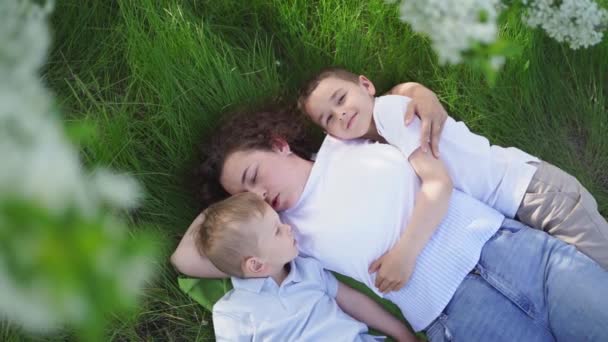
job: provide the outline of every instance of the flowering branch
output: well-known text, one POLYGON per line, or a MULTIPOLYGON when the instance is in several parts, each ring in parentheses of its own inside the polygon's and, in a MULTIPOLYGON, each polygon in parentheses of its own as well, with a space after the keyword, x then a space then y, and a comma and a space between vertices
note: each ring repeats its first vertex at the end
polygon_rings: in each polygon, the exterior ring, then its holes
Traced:
POLYGON ((116 211, 132 208, 141 196, 140 188, 133 178, 101 169, 88 172, 80 163, 77 149, 71 145, 65 135, 62 124, 54 114, 51 96, 37 74, 46 57, 49 41, 47 22, 52 3, 47 1, 43 6, 27 0, 0 0, 0 154, 2 161, 0 172, 0 317, 20 325, 28 331, 48 333, 66 326, 73 326, 84 340, 102 340, 104 321, 110 313, 114 314, 135 308, 137 294, 151 273, 151 260, 155 254, 151 236, 139 234, 135 239, 129 237, 125 223, 116 215, 116 211))
MULTIPOLYGON (((608 25, 608 11, 602 8, 593 0, 524 0, 518 1, 484 0, 398 0, 401 20, 411 25, 413 30, 428 36, 441 64, 457 64, 465 60, 464 56, 476 46, 491 45, 497 42, 498 22, 501 12, 510 6, 517 4, 523 7, 522 20, 531 28, 540 27, 551 37, 559 42, 565 42, 573 49, 592 46, 599 43, 603 37, 603 32, 608 25)), ((496 70, 502 65, 501 52, 488 55, 490 66, 496 70)))

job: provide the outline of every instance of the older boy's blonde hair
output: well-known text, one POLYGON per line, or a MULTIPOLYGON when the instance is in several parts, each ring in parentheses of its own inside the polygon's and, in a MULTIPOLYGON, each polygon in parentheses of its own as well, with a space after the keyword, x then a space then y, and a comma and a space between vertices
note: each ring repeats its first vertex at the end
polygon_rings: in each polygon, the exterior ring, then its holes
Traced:
POLYGON ((300 89, 297 102, 297 106, 300 111, 305 114, 308 115, 305 109, 306 102, 310 96, 322 81, 328 78, 335 78, 358 84, 359 80, 359 75, 358 75, 340 67, 329 67, 321 70, 311 77, 300 89))
POLYGON ((222 201, 213 204, 203 211, 204 219, 198 230, 196 241, 199 251, 204 255, 221 271, 231 276, 244 277, 242 265, 246 258, 258 255, 258 249, 256 229, 252 225, 252 219, 262 219, 267 208, 265 202, 253 193, 244 192, 230 197, 222 201))

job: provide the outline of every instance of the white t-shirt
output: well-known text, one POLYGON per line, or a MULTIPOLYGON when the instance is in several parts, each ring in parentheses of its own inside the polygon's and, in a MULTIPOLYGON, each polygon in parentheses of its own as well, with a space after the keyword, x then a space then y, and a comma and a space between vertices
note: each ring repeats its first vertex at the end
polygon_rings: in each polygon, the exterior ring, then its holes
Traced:
MULTIPOLYGON (((368 266, 386 252, 397 242, 411 215, 416 195, 421 183, 409 163, 395 147, 385 144, 370 143, 362 140, 342 141, 328 136, 321 147, 301 197, 295 206, 281 213, 282 220, 295 228, 296 237, 302 254, 314 257, 322 263, 325 268, 351 277, 363 283, 381 295, 374 286, 375 275, 368 274, 368 266)), ((447 304, 464 278, 477 263, 482 247, 500 226, 504 217, 500 213, 477 200, 461 192, 454 190, 446 217, 420 255, 413 274, 406 286, 397 293, 390 294, 385 297, 396 303, 415 330, 422 330, 436 318, 447 304)))
MULTIPOLYGON (((535 166, 527 163, 538 159, 516 148, 511 147, 505 148, 491 144, 485 137, 472 133, 463 122, 458 122, 448 116, 438 144, 441 156, 449 171, 454 187, 493 207, 508 217, 513 218, 517 211, 530 182, 536 170, 535 166)), ((411 98, 395 95, 387 95, 375 99, 374 111, 373 116, 378 132, 388 143, 398 148, 407 159, 420 145, 420 120, 416 117, 408 127, 404 125, 403 116, 406 108, 411 98)))

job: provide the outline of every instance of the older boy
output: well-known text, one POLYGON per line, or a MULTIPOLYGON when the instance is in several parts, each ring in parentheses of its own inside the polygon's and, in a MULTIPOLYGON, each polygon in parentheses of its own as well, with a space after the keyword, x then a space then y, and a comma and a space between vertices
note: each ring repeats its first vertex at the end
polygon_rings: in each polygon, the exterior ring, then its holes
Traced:
MULTIPOLYGON (((486 138, 469 131, 465 124, 448 117, 444 124, 439 147, 442 152, 442 158, 449 171, 454 187, 501 211, 506 217, 515 218, 526 224, 543 230, 560 239, 573 245, 608 270, 608 223, 599 213, 594 198, 573 176, 516 148, 507 148, 491 145, 486 138)), ((421 144, 419 132, 420 124, 416 118, 411 126, 402 125, 402 114, 411 99, 400 96, 387 96, 375 98, 375 86, 364 76, 360 76, 339 68, 330 68, 320 72, 302 88, 298 101, 299 106, 309 117, 329 134, 341 139, 366 138, 391 144, 400 149, 406 158, 410 158, 412 154, 421 144)), ((402 93, 397 86, 391 93, 402 93)))
POLYGON ((201 214, 198 223, 196 241, 198 247, 218 269, 232 276, 233 289, 213 306, 213 321, 217 340, 242 341, 260 340, 283 341, 375 341, 381 338, 368 335, 366 326, 349 315, 401 341, 417 341, 403 324, 368 297, 339 282, 314 259, 297 257, 298 251, 296 242, 289 226, 281 223, 276 212, 260 198, 251 193, 242 193, 212 205, 201 214))

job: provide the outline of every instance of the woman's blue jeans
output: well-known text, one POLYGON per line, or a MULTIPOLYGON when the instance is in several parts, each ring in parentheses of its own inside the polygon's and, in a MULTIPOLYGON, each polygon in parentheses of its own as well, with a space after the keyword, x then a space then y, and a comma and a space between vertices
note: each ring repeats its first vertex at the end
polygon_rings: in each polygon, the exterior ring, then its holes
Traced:
POLYGON ((427 335, 431 341, 516 341, 520 342, 537 341, 608 341, 608 273, 594 262, 571 246, 544 233, 512 220, 505 220, 502 227, 484 246, 479 262, 474 271, 470 273, 459 287, 448 305, 437 319, 426 328, 427 335))

